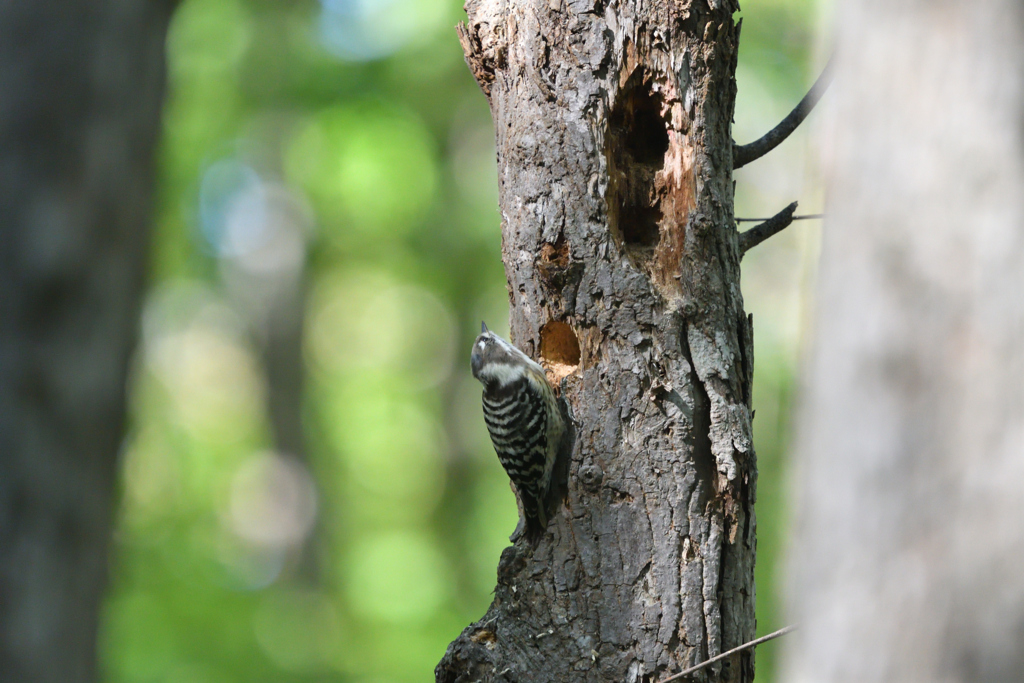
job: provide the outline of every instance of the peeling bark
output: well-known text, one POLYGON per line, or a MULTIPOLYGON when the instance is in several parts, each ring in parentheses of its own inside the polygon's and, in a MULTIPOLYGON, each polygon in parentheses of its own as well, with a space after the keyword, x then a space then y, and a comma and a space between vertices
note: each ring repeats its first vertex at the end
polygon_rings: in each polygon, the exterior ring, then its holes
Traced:
MULTIPOLYGON (((469 0, 467 25, 458 29, 468 64, 489 99, 497 133, 503 254, 509 286, 513 342, 544 365, 566 401, 575 431, 562 503, 536 549, 521 541, 502 553, 494 602, 486 614, 452 643, 436 671, 437 681, 654 681, 754 638, 754 499, 756 468, 751 438, 752 332, 739 289, 739 247, 733 219, 731 122, 734 104, 738 28, 732 20, 733 2, 604 2, 592 0, 469 0)), ((752 681, 754 656, 748 651, 708 670, 711 680, 752 681)))

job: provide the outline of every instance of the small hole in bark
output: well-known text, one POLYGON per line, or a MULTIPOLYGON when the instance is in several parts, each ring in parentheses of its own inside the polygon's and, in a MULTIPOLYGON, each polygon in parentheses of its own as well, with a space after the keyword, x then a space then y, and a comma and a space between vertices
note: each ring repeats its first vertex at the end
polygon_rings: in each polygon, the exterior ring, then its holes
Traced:
POLYGON ((657 246, 660 237, 659 224, 662 219, 661 200, 655 188, 655 176, 663 167, 669 144, 668 128, 662 114, 663 102, 661 96, 653 90, 641 67, 635 71, 621 90, 609 118, 608 152, 609 166, 609 219, 613 230, 627 248, 639 248, 647 252, 657 246))
POLYGON ((612 489, 611 492, 612 503, 627 503, 633 501, 633 497, 627 492, 615 489, 612 489))
POLYGON ((563 269, 569 264, 569 248, 563 234, 554 244, 546 242, 542 245, 540 255, 541 261, 545 266, 563 269))
POLYGON ((555 243, 546 242, 542 245, 537 265, 538 270, 545 284, 552 288, 557 289, 565 285, 565 277, 568 272, 570 263, 570 253, 569 246, 563 235, 559 237, 555 243))
POLYGON ((581 354, 579 343, 576 334, 568 324, 558 321, 550 321, 541 329, 540 357, 556 384, 563 378, 575 372, 579 365, 581 354))

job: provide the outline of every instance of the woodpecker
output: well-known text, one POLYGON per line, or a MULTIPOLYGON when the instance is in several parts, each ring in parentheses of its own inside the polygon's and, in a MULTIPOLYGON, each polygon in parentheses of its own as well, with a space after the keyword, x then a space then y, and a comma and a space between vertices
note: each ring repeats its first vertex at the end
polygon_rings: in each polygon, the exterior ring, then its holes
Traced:
POLYGON ((471 357, 472 375, 484 385, 482 398, 484 419, 500 462, 511 479, 520 502, 523 518, 512 539, 516 539, 523 530, 531 540, 539 538, 547 527, 547 499, 553 469, 565 432, 565 423, 553 390, 542 367, 508 342, 492 332, 482 322, 481 333, 474 342, 471 357))

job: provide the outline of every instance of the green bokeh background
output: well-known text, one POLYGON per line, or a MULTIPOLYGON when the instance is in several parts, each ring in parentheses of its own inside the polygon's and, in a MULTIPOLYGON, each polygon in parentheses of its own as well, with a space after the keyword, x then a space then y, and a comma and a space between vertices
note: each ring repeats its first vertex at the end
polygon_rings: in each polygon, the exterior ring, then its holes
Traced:
MULTIPOLYGON (((111 683, 404 682, 428 681, 447 644, 488 606, 498 557, 516 523, 516 504, 479 418, 479 390, 468 373, 468 348, 483 317, 499 333, 507 333, 507 300, 502 266, 492 125, 485 99, 468 73, 452 27, 465 16, 453 0, 183 0, 168 37, 169 81, 152 258, 153 278, 130 390, 131 430, 124 449, 121 500, 100 638, 103 679, 111 683), (268 316, 288 318, 302 330, 303 420, 306 444, 301 458, 275 452, 263 348, 268 316)), ((776 238, 744 259, 744 296, 756 319, 755 438, 759 459, 758 633, 783 626, 777 579, 786 526, 784 478, 795 367, 817 247, 816 226, 804 222, 776 238)), ((818 8, 811 0, 747 0, 744 4, 735 136, 742 143, 762 134, 787 112, 811 82, 818 8)), ((820 195, 806 131, 801 131, 771 156, 737 173, 737 215, 769 215, 795 198, 808 213, 820 209, 820 195)), ((775 644, 758 649, 758 682, 774 680, 775 644)))

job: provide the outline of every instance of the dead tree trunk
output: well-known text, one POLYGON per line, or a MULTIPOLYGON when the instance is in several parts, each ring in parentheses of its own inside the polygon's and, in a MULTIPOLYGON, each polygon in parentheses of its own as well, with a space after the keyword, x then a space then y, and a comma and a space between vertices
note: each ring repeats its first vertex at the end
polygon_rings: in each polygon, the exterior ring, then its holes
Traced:
POLYGON ((785 681, 824 683, 1020 681, 1024 671, 1024 244, 1024 11, 1018 1, 998 0, 925 3, 906 0, 846 0, 836 14, 839 42, 834 110, 829 125, 829 191, 814 340, 797 447, 802 504, 798 504, 798 550, 792 563, 791 606, 802 630, 789 643, 785 681))
POLYGON ((124 419, 125 375, 136 333, 149 224, 154 149, 158 134, 164 79, 164 39, 172 2, 138 1, 77 1, 60 3, 0 2, 0 679, 13 683, 84 683, 94 680, 96 631, 113 517, 117 459, 124 419))
MULTIPOLYGON (((655 681, 754 637, 754 494, 756 471, 750 430, 751 330, 739 289, 739 248, 733 217, 731 122, 738 34, 732 1, 680 2, 573 0, 469 0, 468 25, 459 28, 468 63, 490 102, 497 132, 503 253, 509 285, 513 342, 543 363, 568 403, 575 430, 564 501, 535 550, 522 540, 502 553, 494 601, 486 615, 452 643, 436 671, 437 681, 655 681)), ((713 668, 714 681, 752 681, 753 659, 749 651, 713 668)))

